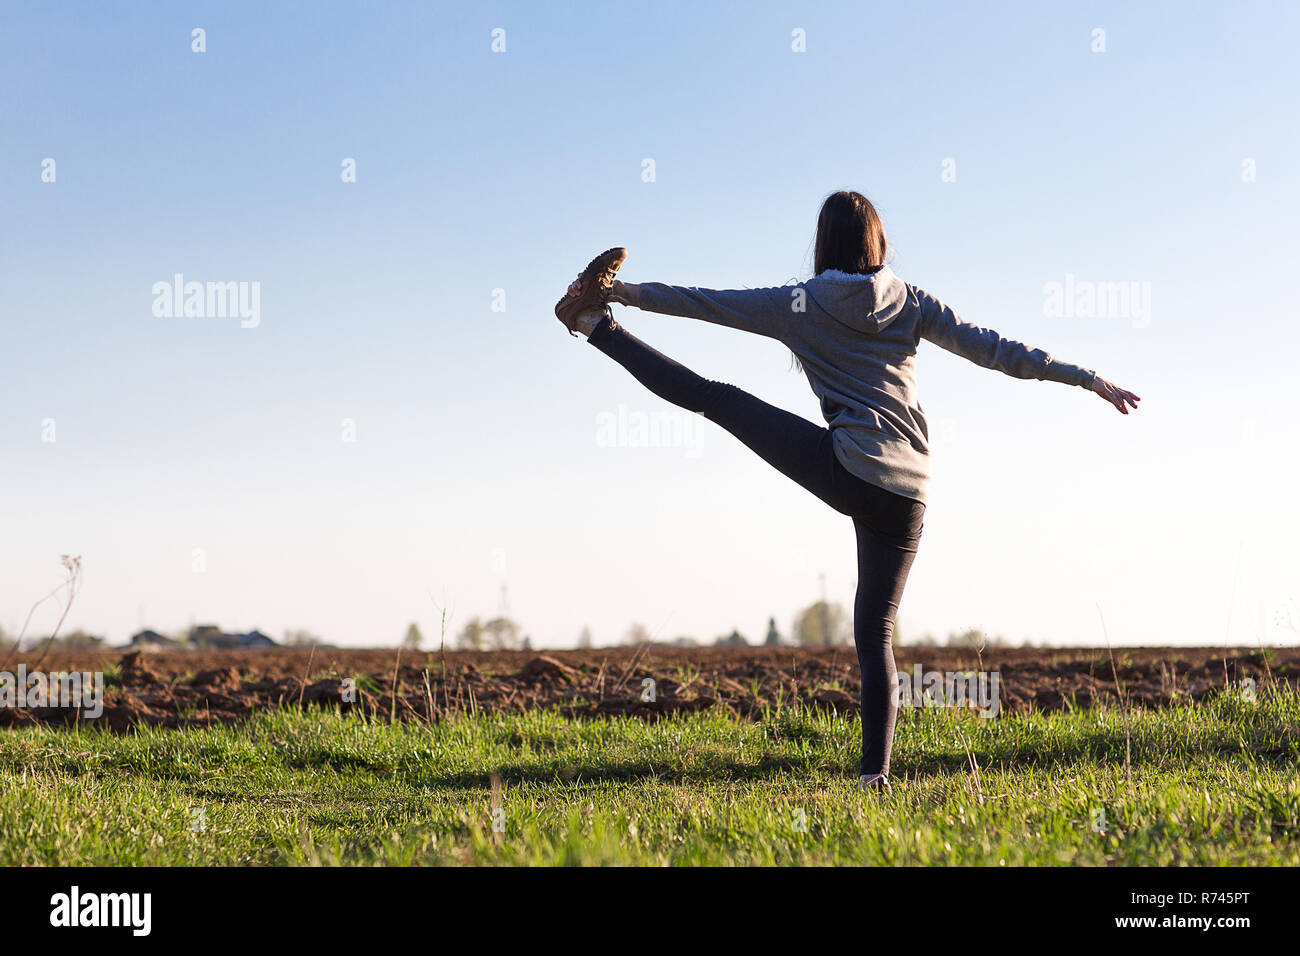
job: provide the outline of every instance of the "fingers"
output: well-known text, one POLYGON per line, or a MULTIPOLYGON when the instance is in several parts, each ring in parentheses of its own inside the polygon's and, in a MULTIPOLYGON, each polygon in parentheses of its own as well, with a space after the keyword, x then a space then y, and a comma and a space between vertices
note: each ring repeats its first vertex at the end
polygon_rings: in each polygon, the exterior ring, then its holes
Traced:
POLYGON ((1123 414, 1129 414, 1129 407, 1136 409, 1141 398, 1134 393, 1120 388, 1099 377, 1094 381, 1094 390, 1104 398, 1110 402, 1123 414))
POLYGON ((1120 390, 1104 380, 1099 380, 1098 394, 1113 405, 1121 414, 1128 414, 1120 390))

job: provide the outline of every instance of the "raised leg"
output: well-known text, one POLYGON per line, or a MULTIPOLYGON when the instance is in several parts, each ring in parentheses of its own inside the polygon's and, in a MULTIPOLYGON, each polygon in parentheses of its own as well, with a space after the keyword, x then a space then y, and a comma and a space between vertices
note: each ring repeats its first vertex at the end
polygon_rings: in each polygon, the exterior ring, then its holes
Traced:
POLYGON ((829 431, 793 414, 769 404, 732 385, 706 379, 669 358, 607 319, 596 327, 588 342, 622 365, 654 394, 680 407, 701 414, 730 432, 769 464, 841 512, 846 504, 842 477, 838 474, 829 431))

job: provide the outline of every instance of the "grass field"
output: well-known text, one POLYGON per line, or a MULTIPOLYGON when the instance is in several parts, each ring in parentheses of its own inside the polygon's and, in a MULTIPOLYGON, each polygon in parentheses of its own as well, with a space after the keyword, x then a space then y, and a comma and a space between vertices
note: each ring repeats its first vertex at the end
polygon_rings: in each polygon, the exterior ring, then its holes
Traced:
POLYGON ((386 722, 324 710, 266 712, 234 726, 200 730, 147 730, 125 735, 36 726, 0 734, 0 864, 199 865, 222 864, 651 864, 1300 865, 1300 696, 1285 690, 1252 701, 1236 696, 1159 710, 1091 710, 982 719, 939 709, 902 713, 896 742, 893 793, 867 795, 854 790, 858 724, 834 714, 779 709, 756 723, 712 711, 647 723, 637 719, 573 720, 549 712, 456 718, 430 725, 386 722))

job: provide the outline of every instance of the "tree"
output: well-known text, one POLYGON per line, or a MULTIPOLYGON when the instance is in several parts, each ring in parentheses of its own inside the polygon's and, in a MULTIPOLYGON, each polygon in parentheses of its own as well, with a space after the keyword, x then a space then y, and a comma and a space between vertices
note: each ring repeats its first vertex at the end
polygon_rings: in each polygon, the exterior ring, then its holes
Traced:
POLYGON ((776 626, 774 617, 769 617, 769 624, 765 641, 765 646, 779 646, 781 642, 780 635, 776 626))
POLYGON ((947 645, 951 647, 958 647, 969 648, 979 651, 987 647, 1001 647, 1004 642, 1001 636, 990 636, 978 628, 969 628, 960 632, 948 634, 947 645))
POLYGON ((402 644, 403 648, 414 651, 418 650, 423 640, 423 636, 416 622, 412 622, 409 626, 403 639, 402 644))
POLYGON ((285 644, 292 647, 309 647, 319 642, 319 638, 307 630, 301 629, 296 630, 286 630, 285 635, 285 644))
POLYGON ((578 638, 577 647, 580 649, 589 649, 593 647, 593 640, 591 632, 589 628, 584 626, 578 638))
POLYGON ((793 636, 798 645, 809 647, 834 646, 852 643, 852 630, 850 620, 843 607, 836 603, 817 601, 796 615, 792 628, 793 636))
POLYGON ((635 623, 628 628, 624 643, 631 645, 638 645, 644 643, 650 643, 653 638, 647 627, 639 623, 635 623))
POLYGON ((503 650, 522 649, 524 642, 519 625, 508 617, 500 616, 490 620, 483 625, 483 631, 490 648, 494 650, 503 650))
POLYGON ((748 641, 740 633, 736 628, 731 633, 727 635, 719 637, 714 642, 716 646, 748 646, 748 641))
POLYGON ((103 644, 103 638, 87 634, 84 630, 78 629, 64 635, 55 642, 60 648, 71 650, 84 650, 97 648, 103 644))
POLYGON ((484 627, 482 622, 477 616, 466 622, 456 640, 457 648, 461 650, 481 650, 484 642, 484 627))

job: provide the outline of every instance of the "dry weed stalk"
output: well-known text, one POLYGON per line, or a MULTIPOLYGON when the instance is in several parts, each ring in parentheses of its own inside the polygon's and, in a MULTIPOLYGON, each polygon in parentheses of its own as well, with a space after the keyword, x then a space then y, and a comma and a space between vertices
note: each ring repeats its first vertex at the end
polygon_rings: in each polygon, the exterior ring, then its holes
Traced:
POLYGON ((1126 697, 1118 677, 1117 669, 1102 611, 1098 602, 1097 607, 1109 657, 1112 668, 1112 672, 1124 718, 1126 735, 1126 746, 1125 771, 1131 782, 1131 730, 1129 710, 1126 697))
POLYGON ((65 554, 60 556, 60 562, 65 571, 66 576, 64 581, 48 594, 33 604, 16 639, 10 649, 4 663, 6 667, 21 645, 32 617, 39 606, 49 600, 55 598, 64 588, 69 592, 61 615, 42 652, 34 667, 38 669, 43 662, 65 621, 80 586, 82 567, 80 556, 70 556, 65 554))

